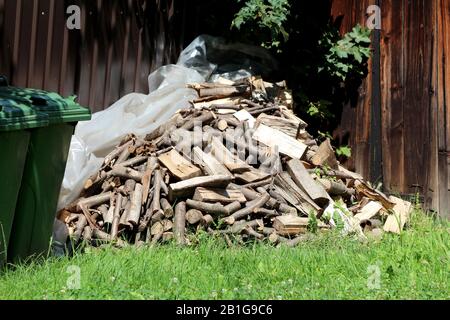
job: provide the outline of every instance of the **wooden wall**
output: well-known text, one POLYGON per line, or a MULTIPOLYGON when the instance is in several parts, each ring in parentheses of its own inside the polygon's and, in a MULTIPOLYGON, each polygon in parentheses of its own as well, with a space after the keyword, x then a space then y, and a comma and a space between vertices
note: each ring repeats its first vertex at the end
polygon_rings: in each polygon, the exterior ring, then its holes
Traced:
POLYGON ((450 130, 447 123, 450 119, 447 110, 450 101, 447 92, 450 82, 450 70, 446 62, 447 57, 450 53, 450 3, 446 0, 363 0, 333 0, 332 17, 344 16, 341 32, 348 32, 356 23, 365 24, 367 6, 379 3, 382 14, 382 21, 380 42, 373 44, 374 48, 379 44, 380 52, 380 64, 371 63, 371 75, 361 88, 358 106, 345 106, 341 127, 336 131, 337 137, 348 132, 352 137, 351 142, 355 158, 352 164, 357 170, 367 176, 372 176, 374 153, 377 147, 372 145, 375 140, 373 108, 381 108, 381 126, 382 179, 385 190, 392 194, 411 195, 420 193, 427 208, 437 210, 441 215, 449 217, 448 141, 450 141, 450 130), (372 102, 374 86, 372 77, 379 72, 381 91, 381 105, 372 102))

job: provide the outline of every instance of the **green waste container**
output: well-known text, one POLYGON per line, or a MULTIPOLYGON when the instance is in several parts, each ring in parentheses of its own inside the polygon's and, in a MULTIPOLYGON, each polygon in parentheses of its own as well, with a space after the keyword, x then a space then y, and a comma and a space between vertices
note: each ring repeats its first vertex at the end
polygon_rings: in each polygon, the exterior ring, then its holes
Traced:
POLYGON ((16 205, 22 178, 31 132, 29 129, 48 125, 48 115, 37 113, 26 104, 21 104, 13 100, 0 97, 0 148, 1 152, 0 161, 1 179, 2 183, 0 187, 0 270, 7 260, 6 255, 15 213, 16 205))
POLYGON ((77 104, 74 97, 64 99, 59 94, 33 89, 26 89, 11 87, 0 87, 0 96, 6 96, 23 103, 29 102, 34 110, 48 115, 49 126, 32 130, 25 166, 8 249, 8 260, 14 263, 32 256, 37 256, 48 253, 50 245, 53 224, 57 208, 57 203, 66 165, 72 135, 77 122, 90 120, 91 116, 89 109, 84 108, 77 104))

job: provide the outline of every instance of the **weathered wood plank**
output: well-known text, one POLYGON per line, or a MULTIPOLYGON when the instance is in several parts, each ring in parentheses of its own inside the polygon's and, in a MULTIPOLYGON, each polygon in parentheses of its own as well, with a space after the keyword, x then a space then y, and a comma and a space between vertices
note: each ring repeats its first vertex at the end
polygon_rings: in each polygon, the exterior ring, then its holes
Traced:
POLYGON ((324 188, 313 179, 304 166, 300 161, 296 159, 291 159, 287 164, 287 170, 290 175, 295 183, 307 193, 317 204, 323 208, 327 206, 330 202, 330 198, 324 188))
POLYGON ((236 201, 243 203, 247 201, 243 193, 238 189, 224 189, 210 188, 198 187, 195 191, 193 198, 193 200, 204 202, 210 202, 214 203, 218 202, 223 203, 232 203, 236 201))
POLYGON ((192 164, 181 155, 175 150, 171 150, 171 151, 161 155, 158 158, 159 162, 163 165, 169 170, 171 174, 179 180, 185 180, 201 176, 202 172, 199 168, 192 164))
POLYGON ((253 139, 270 147, 274 148, 281 153, 286 155, 294 159, 301 159, 307 148, 307 146, 301 142, 291 137, 284 133, 261 124, 257 128, 252 137, 253 139))
POLYGON ((393 210, 394 214, 389 215, 387 219, 383 228, 385 232, 389 232, 393 233, 400 234, 404 227, 407 222, 408 222, 412 208, 412 204, 411 203, 395 197, 391 196, 390 200, 395 203, 393 210))
POLYGON ((198 147, 193 148, 193 159, 194 163, 200 166, 207 175, 231 175, 230 171, 214 157, 210 154, 204 152, 198 147))

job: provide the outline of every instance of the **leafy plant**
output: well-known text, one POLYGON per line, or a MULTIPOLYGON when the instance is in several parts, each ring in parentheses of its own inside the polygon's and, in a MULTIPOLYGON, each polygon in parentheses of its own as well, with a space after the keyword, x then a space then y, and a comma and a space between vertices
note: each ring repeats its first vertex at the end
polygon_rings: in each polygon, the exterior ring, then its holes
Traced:
MULTIPOLYGON (((289 40, 289 35, 284 26, 288 18, 290 11, 290 5, 288 0, 245 0, 244 6, 240 10, 235 16, 231 27, 240 30, 244 25, 254 31, 262 31, 266 34, 262 41, 261 45, 268 48, 278 48, 283 40, 285 42, 289 40)), ((237 0, 240 4, 244 0, 237 0)))
POLYGON ((329 110, 329 107, 333 104, 329 101, 325 100, 320 100, 320 101, 313 103, 315 102, 309 102, 307 113, 312 117, 316 117, 322 119, 328 119, 334 117, 333 113, 329 110))
POLYGON ((361 27, 358 23, 348 34, 347 32, 341 40, 337 30, 333 29, 325 33, 323 37, 318 43, 326 50, 324 65, 319 67, 319 72, 324 72, 345 82, 349 76, 364 76, 365 72, 367 59, 370 57, 371 31, 370 29, 361 27))
POLYGON ((342 146, 338 148, 337 147, 336 152, 337 156, 340 157, 350 158, 352 155, 352 151, 350 147, 348 146, 342 146))

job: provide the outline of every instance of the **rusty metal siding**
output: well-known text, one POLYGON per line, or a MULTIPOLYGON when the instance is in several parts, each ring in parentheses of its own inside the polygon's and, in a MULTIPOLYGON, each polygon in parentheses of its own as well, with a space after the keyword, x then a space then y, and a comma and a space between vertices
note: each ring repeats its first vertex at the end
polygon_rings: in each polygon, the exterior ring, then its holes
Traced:
MULTIPOLYGON (((450 53, 450 3, 446 0, 381 0, 382 24, 380 48, 381 52, 381 62, 379 68, 381 79, 381 123, 383 184, 387 192, 410 195, 418 193, 423 194, 426 207, 439 211, 441 215, 449 217, 449 196, 448 161, 450 132, 448 107, 450 98, 447 92, 450 79, 450 71, 446 59, 450 53)), ((371 86, 366 85, 371 81, 370 77, 362 86, 360 100, 355 109, 344 108, 343 122, 335 134, 350 133, 355 157, 352 163, 355 168, 366 176, 370 176, 370 162, 373 156, 371 148, 368 148, 372 118, 366 116, 371 114, 372 103, 370 99, 371 86)), ((357 23, 364 24, 366 19, 365 13, 368 6, 376 1, 333 0, 332 17, 343 16, 342 32, 347 32, 357 23)))
POLYGON ((0 74, 7 76, 13 85, 39 88, 58 92, 65 95, 77 94, 80 102, 95 111, 102 110, 124 95, 131 92, 148 92, 147 78, 150 73, 162 65, 175 62, 184 44, 184 13, 185 1, 167 0, 76 0, 69 1, 54 0, 0 0, 0 74), (70 30, 66 28, 66 8, 73 4, 80 6, 82 15, 82 23, 81 30, 70 30))

